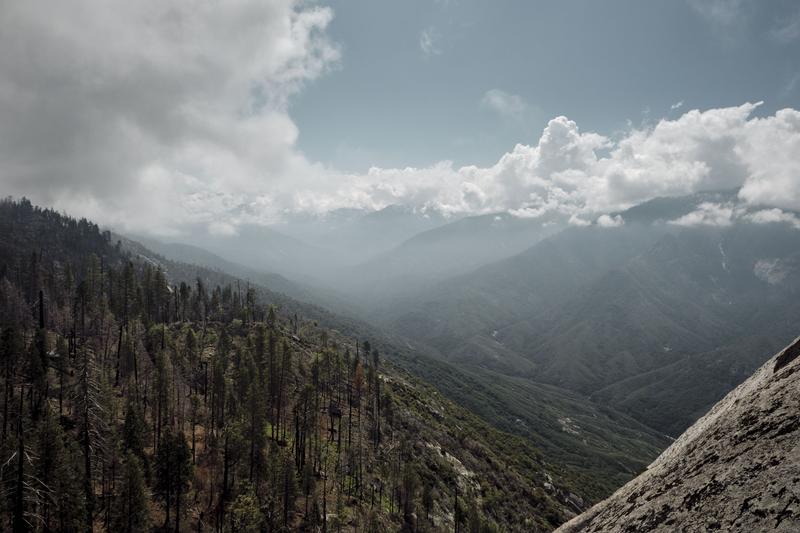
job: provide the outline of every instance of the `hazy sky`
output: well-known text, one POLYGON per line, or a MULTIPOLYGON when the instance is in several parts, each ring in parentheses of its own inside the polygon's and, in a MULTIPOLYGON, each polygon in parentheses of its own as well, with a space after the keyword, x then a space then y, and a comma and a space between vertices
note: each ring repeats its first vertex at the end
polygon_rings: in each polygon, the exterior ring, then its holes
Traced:
POLYGON ((227 235, 243 224, 270 224, 291 210, 320 212, 341 207, 378 208, 395 203, 465 214, 507 211, 531 218, 554 210, 582 223, 657 195, 679 195, 707 189, 741 187, 741 201, 766 208, 764 220, 785 220, 785 210, 800 210, 800 23, 800 3, 787 1, 732 0, 644 2, 400 1, 192 0, 73 0, 0 1, 0 190, 128 230, 166 235, 200 231, 227 235))

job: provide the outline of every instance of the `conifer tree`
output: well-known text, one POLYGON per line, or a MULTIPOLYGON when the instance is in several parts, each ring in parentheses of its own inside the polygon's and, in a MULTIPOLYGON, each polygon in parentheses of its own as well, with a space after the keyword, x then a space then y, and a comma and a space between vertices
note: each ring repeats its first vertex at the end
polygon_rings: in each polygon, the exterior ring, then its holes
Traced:
POLYGON ((183 433, 174 433, 171 428, 167 428, 162 437, 162 441, 157 453, 156 462, 156 488, 165 505, 165 520, 164 527, 168 529, 170 521, 172 504, 175 503, 175 530, 179 532, 182 513, 182 498, 192 475, 191 455, 183 433))
POLYGON ((129 449, 125 455, 119 491, 114 503, 112 525, 116 532, 133 533, 147 530, 150 520, 149 506, 142 465, 138 457, 129 449))
POLYGON ((147 428, 142 411, 136 399, 132 395, 128 395, 126 401, 125 416, 122 431, 122 439, 124 450, 132 453, 141 461, 145 461, 145 448, 147 428))

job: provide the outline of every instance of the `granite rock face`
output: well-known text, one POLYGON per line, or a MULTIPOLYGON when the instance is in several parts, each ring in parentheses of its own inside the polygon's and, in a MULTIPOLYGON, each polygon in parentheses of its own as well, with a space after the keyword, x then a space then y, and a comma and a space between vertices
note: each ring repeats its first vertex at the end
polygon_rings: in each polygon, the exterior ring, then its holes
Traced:
POLYGON ((772 358, 751 377, 732 391, 684 433, 639 476, 622 487, 610 497, 557 529, 560 533, 594 532, 647 532, 763 531, 800 532, 800 338, 794 343, 772 358))

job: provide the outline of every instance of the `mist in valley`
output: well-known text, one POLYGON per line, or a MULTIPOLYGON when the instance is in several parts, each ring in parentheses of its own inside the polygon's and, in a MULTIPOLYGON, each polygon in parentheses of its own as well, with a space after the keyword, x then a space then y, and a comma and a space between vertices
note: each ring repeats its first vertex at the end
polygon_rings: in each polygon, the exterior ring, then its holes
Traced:
POLYGON ((797 458, 800 356, 800 9, 790 1, 761 4, 748 0, 583 3, 435 1, 419 3, 280 0, 56 3, 38 0, 0 5, 0 531, 449 532, 797 531, 800 525, 797 458))

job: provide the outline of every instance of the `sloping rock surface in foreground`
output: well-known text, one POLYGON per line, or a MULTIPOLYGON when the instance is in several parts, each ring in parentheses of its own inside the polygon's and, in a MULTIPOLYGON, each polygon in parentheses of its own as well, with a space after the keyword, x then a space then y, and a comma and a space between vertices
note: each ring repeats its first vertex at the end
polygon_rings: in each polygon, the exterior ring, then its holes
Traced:
POLYGON ((800 531, 800 338, 772 358, 751 377, 730 393, 675 441, 644 473, 628 483, 607 499, 559 528, 558 532, 727 531, 800 531))

